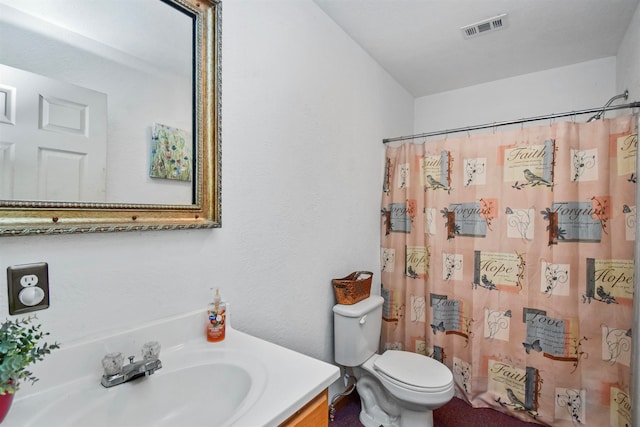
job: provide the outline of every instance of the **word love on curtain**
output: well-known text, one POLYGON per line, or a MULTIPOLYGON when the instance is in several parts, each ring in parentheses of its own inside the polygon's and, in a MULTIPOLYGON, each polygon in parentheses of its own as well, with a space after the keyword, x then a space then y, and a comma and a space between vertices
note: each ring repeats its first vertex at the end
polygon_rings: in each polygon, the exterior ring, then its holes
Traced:
POLYGON ((397 348, 425 354, 443 362, 453 371, 458 395, 476 407, 491 407, 520 419, 556 426, 631 426, 630 364, 636 208, 635 193, 636 177, 637 117, 631 116, 588 123, 559 122, 553 125, 431 141, 422 144, 406 143, 387 147, 381 223, 382 294, 385 299, 382 343, 385 348, 397 348))

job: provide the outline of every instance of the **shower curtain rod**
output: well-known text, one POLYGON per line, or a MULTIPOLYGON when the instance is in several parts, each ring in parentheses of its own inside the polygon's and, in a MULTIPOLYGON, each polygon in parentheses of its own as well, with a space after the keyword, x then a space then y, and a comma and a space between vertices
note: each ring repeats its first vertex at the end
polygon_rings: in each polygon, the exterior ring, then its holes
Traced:
POLYGON ((592 113, 604 113, 605 111, 630 108, 640 108, 640 102, 631 102, 631 103, 612 106, 608 106, 568 112, 552 114, 515 120, 490 123, 479 125, 437 131, 405 136, 383 139, 383 144, 399 141, 422 138, 453 133, 464 132, 483 129, 492 128, 535 121, 546 120, 592 113))

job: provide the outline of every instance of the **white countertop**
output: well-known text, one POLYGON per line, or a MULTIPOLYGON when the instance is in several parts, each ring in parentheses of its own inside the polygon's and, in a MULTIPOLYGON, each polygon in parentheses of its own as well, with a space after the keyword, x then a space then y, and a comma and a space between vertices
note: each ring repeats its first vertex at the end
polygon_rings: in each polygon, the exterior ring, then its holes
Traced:
MULTIPOLYGON (((2 426, 14 427, 73 425, 64 421, 51 424, 51 419, 64 419, 66 411, 73 411, 63 405, 74 407, 93 404, 91 402, 113 396, 119 387, 130 386, 126 384, 106 389, 101 386, 100 379, 102 374, 101 359, 107 353, 119 351, 125 355, 138 353, 143 342, 158 340, 162 346, 160 357, 164 367, 155 375, 163 375, 181 367, 182 363, 194 354, 217 359, 242 359, 237 363, 254 360, 261 379, 255 383, 262 390, 251 390, 251 396, 257 396, 255 401, 245 402, 241 410, 228 420, 216 424, 215 414, 203 421, 203 425, 220 425, 238 427, 277 426, 340 377, 338 367, 227 327, 225 340, 217 343, 208 343, 204 335, 204 312, 199 311, 148 324, 131 330, 108 334, 98 338, 65 345, 34 366, 33 372, 41 379, 34 387, 27 384, 22 385, 2 426), (47 411, 56 411, 56 417, 42 416, 47 411)), ((211 387, 207 392, 215 400, 215 393, 225 393, 221 387, 216 387, 215 378, 211 378, 211 387)), ((154 375, 135 381, 146 381, 144 387, 154 387, 154 375)), ((98 424, 122 427, 122 420, 116 424, 102 419, 98 424)), ((153 420, 153 414, 149 414, 149 425, 160 425, 153 420)), ((136 399, 136 394, 131 394, 130 399, 136 399)), ((176 426, 187 427, 177 422, 176 426)), ((161 425, 171 425, 164 421, 161 425)))

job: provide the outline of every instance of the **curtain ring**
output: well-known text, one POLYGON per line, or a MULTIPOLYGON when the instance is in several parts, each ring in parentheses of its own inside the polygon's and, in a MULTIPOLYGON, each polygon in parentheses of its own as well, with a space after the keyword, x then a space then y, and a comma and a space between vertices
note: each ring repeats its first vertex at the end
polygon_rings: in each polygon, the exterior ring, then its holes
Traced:
POLYGON ((471 130, 467 129, 467 136, 470 140, 470 131, 471 130))
POLYGON ((445 131, 445 136, 444 140, 446 141, 448 139, 449 131, 447 128, 445 131))
POLYGON ((554 118, 553 112, 550 118, 550 121, 549 126, 551 127, 553 125, 555 117, 554 118))
POLYGON ((522 119, 521 124, 521 131, 523 131, 524 127, 524 121, 525 123, 524 119, 522 119))
POLYGON ((572 122, 575 123, 576 123, 576 113, 573 109, 572 111, 572 122))
POLYGON ((496 127, 497 129, 496 122, 493 122, 493 134, 497 133, 496 132, 496 127))

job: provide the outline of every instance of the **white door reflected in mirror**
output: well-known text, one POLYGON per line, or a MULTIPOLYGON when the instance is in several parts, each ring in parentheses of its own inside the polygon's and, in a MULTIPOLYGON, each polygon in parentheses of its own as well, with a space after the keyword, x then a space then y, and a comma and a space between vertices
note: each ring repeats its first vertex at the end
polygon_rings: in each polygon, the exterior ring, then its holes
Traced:
POLYGON ((1 146, 5 155, 0 181, 0 199, 27 200, 104 202, 106 197, 107 127, 107 98, 105 94, 0 64, 0 81, 4 87, 14 88, 10 109, 15 111, 14 124, 0 123, 1 146))

